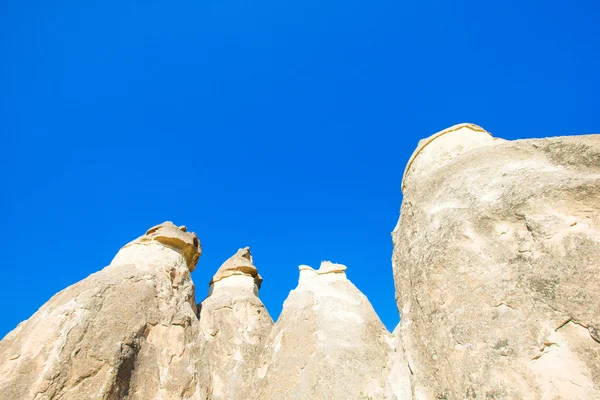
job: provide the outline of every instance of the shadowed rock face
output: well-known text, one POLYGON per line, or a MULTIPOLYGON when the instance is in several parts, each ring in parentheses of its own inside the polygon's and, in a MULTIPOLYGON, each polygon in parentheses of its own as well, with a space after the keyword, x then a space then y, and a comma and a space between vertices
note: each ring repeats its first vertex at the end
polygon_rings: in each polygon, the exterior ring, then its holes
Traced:
POLYGON ((28 320, 23 322, 0 342, 0 396, 4 399, 119 399, 191 398, 196 390, 195 373, 198 356, 197 336, 194 332, 196 313, 193 285, 189 274, 202 251, 196 235, 167 222, 153 228, 146 234, 122 248, 108 267, 55 295, 28 320))
POLYGON ((417 398, 561 398, 565 399, 600 398, 600 346, 597 335, 600 319, 600 135, 509 141, 493 138, 482 129, 472 125, 460 125, 422 142, 412 158, 404 177, 401 217, 393 233, 394 248, 393 265, 398 304, 402 318, 400 332, 411 370, 414 393, 417 398))

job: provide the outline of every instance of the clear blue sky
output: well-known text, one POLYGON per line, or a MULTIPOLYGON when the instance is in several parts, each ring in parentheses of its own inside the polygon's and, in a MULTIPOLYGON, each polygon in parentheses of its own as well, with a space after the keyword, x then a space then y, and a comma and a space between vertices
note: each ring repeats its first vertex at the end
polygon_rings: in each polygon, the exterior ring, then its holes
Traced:
POLYGON ((3 0, 0 5, 0 158, 2 273, 0 337, 28 317, 58 291, 107 265, 120 247, 164 219, 187 225, 199 235, 205 251, 193 276, 199 302, 206 294, 208 281, 220 264, 240 247, 250 246, 264 283, 260 296, 275 319, 289 291, 297 285, 297 264, 318 265, 323 258, 348 265, 348 277, 364 292, 390 331, 398 322, 391 268, 391 231, 397 221, 401 202, 400 183, 404 167, 418 140, 452 124, 467 121, 477 123, 497 136, 509 139, 600 132, 600 7, 596 1, 356 1, 352 0, 254 1, 50 1, 3 0))

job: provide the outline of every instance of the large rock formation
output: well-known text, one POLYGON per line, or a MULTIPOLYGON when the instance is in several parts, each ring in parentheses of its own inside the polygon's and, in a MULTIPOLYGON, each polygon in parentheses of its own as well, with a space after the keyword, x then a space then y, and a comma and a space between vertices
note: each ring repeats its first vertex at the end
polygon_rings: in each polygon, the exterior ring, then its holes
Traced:
POLYGON ((246 400, 252 396, 251 385, 263 345, 273 326, 273 321, 258 296, 258 292, 262 280, 253 262, 249 247, 240 250, 223 264, 210 282, 209 295, 199 306, 200 310, 200 344, 202 348, 201 357, 204 363, 200 376, 201 399, 246 400))
POLYGON ((463 124, 448 129, 420 142, 406 169, 402 187, 404 195, 400 219, 393 233, 394 248, 393 265, 398 304, 402 318, 400 331, 410 368, 415 398, 562 399, 598 399, 600 393, 600 135, 512 141, 497 140, 479 126, 463 124))
POLYGON ((164 223, 149 230, 145 235, 123 247, 108 267, 56 294, 28 320, 22 323, 0 342, 0 397, 7 400, 86 399, 174 399, 191 398, 196 390, 195 378, 199 348, 192 327, 196 317, 194 290, 190 275, 201 253, 200 244, 196 235, 169 223, 164 223))
POLYGON ((300 276, 297 288, 291 291, 284 304, 282 312, 267 342, 260 362, 254 398, 264 400, 295 399, 405 399, 404 395, 410 395, 407 365, 390 361, 390 354, 401 354, 402 350, 382 324, 366 297, 346 278, 345 266, 324 261, 318 271, 306 266, 300 266, 300 276), (394 382, 389 381, 390 377, 395 378, 394 382))
POLYGON ((479 126, 462 124, 441 132, 419 143, 404 172, 401 217, 393 233, 393 270, 402 322, 390 335, 365 297, 346 277, 345 266, 324 261, 318 271, 301 265, 298 287, 290 292, 276 325, 257 295, 262 281, 248 248, 239 250, 219 268, 210 283, 209 296, 197 306, 191 276, 202 250, 196 235, 167 221, 122 248, 108 267, 57 294, 0 342, 0 399, 5 400, 169 399, 236 400, 332 400, 484 399, 600 399, 600 135, 513 141, 497 140, 479 126))
POLYGON ((121 249, 108 267, 57 294, 0 342, 0 398, 9 400, 160 399, 334 399, 372 398, 377 399, 404 399, 410 392, 407 369, 398 340, 387 332, 367 300, 345 276, 345 266, 324 262, 318 272, 303 266, 298 288, 292 292, 276 327, 257 294, 262 281, 248 248, 241 249, 218 269, 210 283, 209 296, 196 307, 194 286, 190 277, 201 253, 200 242, 195 234, 167 222, 153 228, 121 249))

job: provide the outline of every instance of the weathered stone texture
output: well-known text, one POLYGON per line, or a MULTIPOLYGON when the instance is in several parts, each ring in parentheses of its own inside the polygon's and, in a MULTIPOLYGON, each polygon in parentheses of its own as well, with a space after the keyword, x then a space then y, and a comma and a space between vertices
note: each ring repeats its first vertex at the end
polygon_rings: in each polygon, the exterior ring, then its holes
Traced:
POLYGON ((192 361, 199 350, 191 328, 196 316, 193 285, 189 275, 202 251, 196 234, 185 232, 168 222, 151 229, 149 233, 123 247, 108 267, 80 282, 58 293, 28 320, 23 322, 0 342, 0 394, 3 399, 17 400, 28 399, 42 400, 57 399, 144 399, 155 398, 172 399, 191 398, 196 389, 194 379, 196 365, 192 361))
POLYGON ((600 325, 600 135, 509 141, 493 138, 480 128, 472 125, 459 125, 422 142, 409 163, 404 179, 401 217, 393 233, 394 249, 393 264, 398 306, 402 315, 401 336, 410 366, 414 393, 417 398, 494 398, 498 399, 537 398, 587 399, 600 398, 600 345, 597 334, 600 325))
POLYGON ((273 321, 258 296, 259 285, 258 272, 254 264, 248 247, 240 250, 223 264, 210 283, 209 296, 200 304, 199 341, 201 347, 202 371, 200 371, 200 398, 231 400, 246 400, 252 396, 251 385, 253 381, 257 363, 265 341, 273 326, 273 321))
POLYGON ((194 285, 190 276, 201 256, 199 237, 169 222, 155 226, 120 250, 109 266, 57 294, 0 342, 0 398, 8 400, 147 400, 277 400, 531 399, 600 399, 600 135, 509 141, 497 139, 478 126, 461 123, 422 141, 406 166, 402 187, 404 195, 400 219, 392 235, 394 244, 392 262, 401 322, 392 335, 387 331, 365 296, 346 278, 346 266, 324 261, 317 271, 302 264, 297 288, 291 291, 275 324, 258 296, 262 281, 248 247, 239 250, 218 269, 209 284, 209 296, 196 306, 194 285))
POLYGON ((397 350, 400 355, 402 350, 382 324, 366 297, 347 279, 343 265, 324 262, 318 271, 306 266, 300 266, 300 276, 297 288, 291 291, 284 304, 282 312, 265 346, 259 366, 254 399, 270 400, 283 399, 395 399, 396 394, 408 383, 408 376, 402 374, 402 367, 398 368, 389 357, 397 350), (387 380, 392 376, 405 380, 391 383, 387 380))

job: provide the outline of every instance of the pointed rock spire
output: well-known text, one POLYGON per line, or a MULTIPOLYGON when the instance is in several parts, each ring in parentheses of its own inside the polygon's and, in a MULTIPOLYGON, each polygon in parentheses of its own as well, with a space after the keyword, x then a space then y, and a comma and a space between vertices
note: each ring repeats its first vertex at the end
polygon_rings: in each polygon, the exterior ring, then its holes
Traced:
POLYGON ((0 342, 0 398, 5 399, 125 399, 184 398, 178 393, 187 393, 192 399, 197 386, 197 376, 193 371, 200 365, 194 287, 190 274, 200 255, 200 244, 196 235, 167 222, 150 229, 147 233, 123 247, 107 267, 55 295, 30 318, 22 323, 0 342))
POLYGON ((409 383, 407 374, 402 370, 394 375, 394 379, 400 379, 401 385, 392 386, 389 380, 394 363, 392 359, 397 347, 367 299, 345 276, 346 266, 324 261, 317 271, 306 265, 299 266, 300 276, 298 287, 291 291, 284 304, 282 312, 266 342, 258 364, 257 377, 251 399, 274 400, 293 398, 299 393, 306 399, 356 399, 366 397, 377 399, 392 399, 400 393, 398 387, 406 388, 409 383))
POLYGON ((240 248, 234 255, 224 262, 210 281, 211 286, 215 283, 231 276, 239 275, 244 276, 250 276, 254 278, 254 282, 259 290, 263 279, 258 273, 258 269, 254 266, 252 257, 249 246, 244 248, 240 248))
POLYGON ((210 282, 209 296, 201 303, 199 323, 201 354, 205 366, 200 372, 199 378, 201 390, 200 397, 216 400, 246 400, 251 398, 251 383, 258 364, 258 359, 264 343, 273 326, 273 321, 264 305, 258 297, 258 289, 262 280, 252 259, 250 249, 246 247, 238 250, 234 255, 224 262, 210 282))

